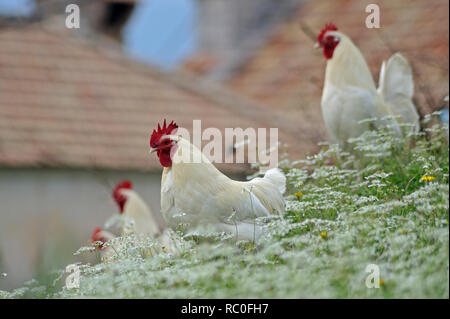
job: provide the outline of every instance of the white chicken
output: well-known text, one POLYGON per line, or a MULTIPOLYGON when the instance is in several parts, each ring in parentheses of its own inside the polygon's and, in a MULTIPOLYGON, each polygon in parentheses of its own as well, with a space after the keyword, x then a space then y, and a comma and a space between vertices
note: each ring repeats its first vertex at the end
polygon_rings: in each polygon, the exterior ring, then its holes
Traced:
POLYGON ((109 261, 114 254, 116 254, 117 248, 111 245, 106 247, 103 245, 107 242, 117 237, 113 234, 99 227, 98 227, 96 228, 95 228, 91 236, 91 242, 94 243, 100 243, 97 247, 100 253, 100 260, 105 261, 109 261))
POLYGON ((363 120, 373 118, 377 127, 384 125, 390 125, 398 136, 402 135, 399 123, 409 123, 419 130, 419 116, 412 100, 414 87, 411 68, 405 58, 399 53, 394 54, 387 63, 383 62, 380 75, 380 82, 378 91, 376 87, 368 66, 360 51, 346 35, 340 32, 334 24, 330 23, 326 25, 318 36, 317 47, 323 48, 323 53, 327 61, 325 80, 322 96, 321 104, 324 121, 333 140, 343 146, 347 144, 348 139, 360 136, 365 131, 371 128, 369 122, 359 123, 363 120))
POLYGON ((277 168, 269 169, 263 178, 256 178, 247 182, 234 181, 223 174, 203 155, 201 151, 188 141, 178 136, 174 135, 178 126, 173 122, 166 126, 165 119, 163 126, 153 131, 150 141, 151 152, 156 152, 161 164, 164 168, 161 183, 161 212, 169 227, 176 228, 181 225, 191 230, 200 225, 211 225, 217 231, 232 233, 239 239, 257 239, 261 234, 262 226, 256 224, 255 218, 275 214, 282 214, 285 205, 283 195, 285 189, 286 179, 284 174, 277 168), (193 159, 201 160, 193 163, 193 159))
MULTIPOLYGON (((163 251, 173 253, 179 253, 177 248, 181 239, 171 229, 165 228, 160 225, 150 209, 137 192, 132 189, 132 183, 125 179, 117 184, 113 191, 112 196, 119 208, 120 216, 113 216, 106 222, 103 229, 97 228, 98 232, 97 237, 104 239, 99 241, 105 242, 117 236, 123 236, 130 233, 134 233, 140 236, 139 238, 143 239, 147 236, 154 240, 159 245, 152 248, 152 253, 163 251)), ((102 255, 108 255, 112 254, 110 247, 106 247, 106 252, 101 250, 102 255)))
MULTIPOLYGON (((144 234, 154 238, 161 234, 162 230, 153 213, 137 192, 132 189, 132 183, 128 179, 117 184, 113 191, 112 196, 119 208, 120 213, 133 221, 135 225, 126 224, 121 226, 121 235, 127 229, 138 234, 144 234)), ((105 225, 107 230, 111 225, 105 225)))

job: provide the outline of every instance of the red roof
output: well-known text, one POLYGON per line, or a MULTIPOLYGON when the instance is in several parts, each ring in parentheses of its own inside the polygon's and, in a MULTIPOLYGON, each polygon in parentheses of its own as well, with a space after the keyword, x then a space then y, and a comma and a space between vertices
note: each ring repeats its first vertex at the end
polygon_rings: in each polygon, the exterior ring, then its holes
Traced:
POLYGON ((281 114, 297 120, 299 128, 298 136, 300 145, 304 143, 305 148, 314 147, 316 141, 327 139, 327 133, 323 122, 320 105, 326 62, 320 50, 313 50, 313 41, 303 30, 302 25, 309 26, 315 38, 326 22, 332 21, 358 45, 377 80, 382 61, 388 59, 394 52, 399 51, 412 63, 415 83, 415 101, 422 114, 430 112, 439 106, 443 97, 448 94, 449 75, 449 2, 440 0, 423 1, 419 0, 374 1, 368 0, 334 0, 332 1, 309 1, 304 3, 293 18, 280 25, 266 45, 259 49, 236 73, 228 82, 229 86, 238 92, 260 102, 260 106, 271 112, 281 114), (381 29, 369 29, 365 27, 366 4, 377 3, 380 8, 381 29))
MULTIPOLYGON (((280 123, 276 118, 259 112, 259 108, 225 90, 196 83, 192 78, 182 74, 168 75, 122 57, 118 50, 103 50, 72 35, 70 31, 54 32, 33 25, 25 28, 10 28, 0 30, 0 165, 17 167, 30 166, 77 167, 94 167, 116 169, 150 169, 161 168, 155 157, 149 154, 149 134, 163 118, 174 120, 182 127, 191 128, 193 119, 201 119, 203 128, 216 127, 223 131, 227 127, 278 127, 280 123)), ((227 170, 243 170, 243 165, 230 165, 227 170)), ((291 138, 281 131, 280 136, 285 142, 291 138)))

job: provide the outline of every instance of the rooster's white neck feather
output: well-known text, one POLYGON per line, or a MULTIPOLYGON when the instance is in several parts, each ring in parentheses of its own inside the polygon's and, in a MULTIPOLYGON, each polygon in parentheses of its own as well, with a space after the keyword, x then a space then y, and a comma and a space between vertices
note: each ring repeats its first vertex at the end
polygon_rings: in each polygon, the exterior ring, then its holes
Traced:
POLYGON ((346 35, 337 31, 333 31, 326 34, 337 36, 341 40, 334 50, 333 57, 327 61, 325 80, 325 85, 330 84, 337 87, 351 86, 360 87, 376 93, 376 87, 369 68, 366 61, 360 51, 346 35))

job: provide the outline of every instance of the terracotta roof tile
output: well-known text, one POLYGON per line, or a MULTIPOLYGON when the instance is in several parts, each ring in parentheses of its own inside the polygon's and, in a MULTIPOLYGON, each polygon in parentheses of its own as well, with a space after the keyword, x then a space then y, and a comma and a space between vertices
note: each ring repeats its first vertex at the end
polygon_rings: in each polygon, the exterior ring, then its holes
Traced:
MULTIPOLYGON (((176 120, 180 126, 191 129, 193 119, 201 119, 203 128, 216 127, 223 131, 225 127, 276 127, 270 115, 258 114, 259 109, 250 102, 243 102, 234 94, 218 88, 197 86, 188 75, 167 75, 122 57, 120 52, 113 55, 74 36, 69 32, 57 33, 33 25, 32 27, 0 29, 0 166, 45 166, 151 170, 161 168, 155 157, 148 154, 149 133, 164 118, 176 120)), ((221 165, 230 172, 246 170, 248 165, 221 165)), ((280 131, 280 138, 293 144, 292 134, 280 131)))

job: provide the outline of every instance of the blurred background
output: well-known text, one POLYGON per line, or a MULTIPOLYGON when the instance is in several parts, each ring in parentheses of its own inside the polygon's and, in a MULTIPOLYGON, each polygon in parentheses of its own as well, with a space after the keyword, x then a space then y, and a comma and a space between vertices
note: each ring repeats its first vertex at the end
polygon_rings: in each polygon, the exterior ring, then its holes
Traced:
MULTIPOLYGON (((444 0, 417 1, 393 0, 389 1, 323 0, 71 0, 0 0, 0 274, 0 289, 7 290, 18 287, 31 278, 45 280, 45 274, 77 260, 72 254, 81 246, 88 243, 92 230, 118 211, 110 196, 113 185, 122 178, 130 179, 153 211, 159 211, 159 200, 161 168, 155 157, 148 155, 148 141, 151 130, 164 118, 177 121, 179 125, 191 129, 193 119, 201 119, 203 128, 216 127, 222 130, 226 127, 279 127, 279 139, 290 156, 297 159, 318 150, 317 142, 329 139, 319 109, 326 62, 321 53, 313 49, 314 39, 325 23, 332 21, 355 42, 367 60, 377 82, 381 62, 399 50, 413 66, 415 85, 415 102, 422 115, 438 110, 447 110, 443 119, 448 122, 448 103, 443 100, 448 95, 449 73, 449 2, 444 0), (366 6, 370 3, 379 4, 381 26, 378 30, 365 28, 366 6), (76 3, 80 9, 80 28, 66 29, 66 5, 76 3)), ((227 174, 243 178, 249 171, 249 165, 221 165, 227 174)), ((224 152, 233 152, 233 145, 224 145, 224 152)))

